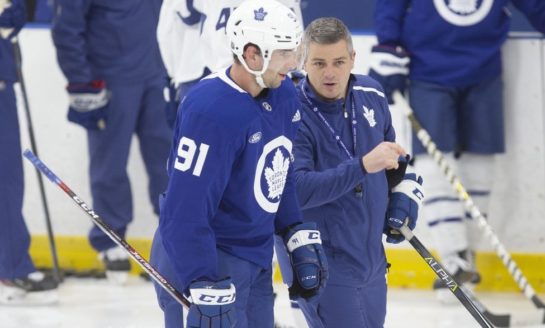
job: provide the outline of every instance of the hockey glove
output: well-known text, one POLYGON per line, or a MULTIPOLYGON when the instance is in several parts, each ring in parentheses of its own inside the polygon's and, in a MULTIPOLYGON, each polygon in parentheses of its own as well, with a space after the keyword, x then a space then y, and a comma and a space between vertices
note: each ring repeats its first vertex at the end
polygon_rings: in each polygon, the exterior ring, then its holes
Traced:
POLYGON ((409 70, 410 59, 407 52, 406 52, 400 47, 384 45, 377 45, 372 47, 369 76, 378 81, 383 87, 387 97, 389 105, 394 103, 392 97, 394 91, 399 90, 402 94, 405 92, 409 70))
POLYGON ((414 173, 408 173, 398 185, 392 189, 386 215, 385 234, 387 235, 386 242, 395 244, 402 242, 405 238, 398 230, 406 223, 411 230, 415 228, 418 217, 418 211, 424 197, 422 190, 422 178, 414 173))
POLYGON ((386 170, 386 174, 388 186, 389 191, 390 190, 395 187, 402 181, 404 177, 406 172, 407 166, 409 163, 410 159, 410 155, 407 154, 406 156, 399 156, 398 161, 398 167, 399 168, 395 169, 386 170))
POLYGON ((75 83, 71 83, 66 87, 69 94, 69 103, 68 120, 80 125, 89 130, 100 130, 105 129, 107 117, 106 108, 110 98, 110 93, 106 88, 106 84, 104 80, 95 80, 90 83, 85 84, 75 83))
POLYGON ((321 243, 320 232, 318 231, 315 223, 309 222, 296 225, 290 228, 284 236, 284 241, 289 254, 293 275, 293 281, 289 289, 290 298, 295 299, 301 297, 307 299, 313 298, 322 292, 328 277, 328 264, 321 243))
POLYGON ((235 287, 232 283, 229 277, 219 281, 195 281, 189 286, 190 298, 192 303, 189 309, 187 320, 187 328, 230 328, 235 326, 235 311, 234 304, 236 297, 236 291, 235 287))
POLYGON ((170 78, 167 78, 165 86, 163 90, 163 94, 165 102, 165 110, 167 122, 170 127, 173 127, 175 123, 177 115, 177 111, 179 104, 179 98, 177 97, 179 89, 176 88, 170 78))
POLYGON ((26 14, 24 5, 23 0, 18 0, 10 1, 0 0, 0 38, 6 39, 10 39, 16 35, 26 22, 26 14))

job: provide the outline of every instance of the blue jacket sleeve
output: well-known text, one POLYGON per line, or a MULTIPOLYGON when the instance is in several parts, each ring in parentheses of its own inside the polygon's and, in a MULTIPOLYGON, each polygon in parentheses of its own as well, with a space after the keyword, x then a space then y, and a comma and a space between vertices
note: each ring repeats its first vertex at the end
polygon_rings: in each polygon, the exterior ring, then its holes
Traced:
POLYGON ((56 0, 55 5, 55 15, 52 26, 52 36, 57 52, 57 57, 60 67, 68 81, 72 83, 87 83, 93 80, 91 68, 88 61, 86 35, 88 32, 86 28, 87 23, 86 18, 91 7, 91 0, 56 0))
POLYGON ((512 1, 516 8, 523 12, 530 22, 534 28, 541 32, 541 33, 545 33, 545 1, 541 0, 512 0, 512 1))
POLYGON ((236 152, 232 135, 228 136, 222 127, 201 114, 191 113, 184 113, 175 136, 173 146, 168 163, 168 168, 170 177, 165 198, 162 204, 159 227, 165 249, 185 290, 193 280, 209 279, 214 280, 222 278, 217 276, 217 262, 216 239, 211 225, 224 191, 227 185, 236 152))
POLYGON ((396 45, 400 43, 404 17, 410 1, 408 0, 379 0, 376 2, 375 13, 375 20, 374 24, 379 44, 394 44, 396 45))
POLYGON ((362 166, 361 157, 356 158, 342 162, 337 167, 320 171, 316 170, 313 157, 317 154, 315 141, 307 125, 303 123, 297 135, 294 148, 295 163, 294 168, 296 188, 299 202, 302 209, 315 207, 336 200, 348 192, 353 190, 364 178, 366 174, 362 166))

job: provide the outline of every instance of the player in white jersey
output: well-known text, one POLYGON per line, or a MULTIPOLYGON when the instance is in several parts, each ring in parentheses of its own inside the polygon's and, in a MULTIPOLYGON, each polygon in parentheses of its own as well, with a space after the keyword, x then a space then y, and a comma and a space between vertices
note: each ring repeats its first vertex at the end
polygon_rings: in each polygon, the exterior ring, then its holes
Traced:
MULTIPOLYGON (((162 57, 171 80, 167 96, 169 103, 167 107, 167 118, 171 126, 173 126, 179 102, 193 85, 199 80, 211 72, 215 72, 230 65, 233 61, 226 32, 226 24, 233 10, 240 4, 243 0, 164 0, 161 11, 157 33, 162 57)), ((302 22, 302 18, 300 6, 300 0, 282 0, 279 1, 294 11, 300 22, 302 22)))
MULTIPOLYGON (((203 19, 201 23, 201 40, 203 49, 202 54, 206 66, 213 72, 217 71, 230 65, 232 61, 228 38, 226 34, 226 24, 232 11, 243 1, 240 0, 194 0, 194 8, 203 15, 203 19)), ((300 0, 281 0, 279 1, 294 11, 301 23, 302 21, 300 6, 300 0)))
POLYGON ((166 112, 168 124, 172 127, 176 118, 176 114, 179 102, 188 89, 204 76, 209 74, 210 72, 205 65, 200 38, 200 29, 201 14, 195 11, 192 4, 192 0, 164 0, 161 8, 157 30, 157 37, 161 55, 169 77, 168 86, 165 90, 165 99, 167 102, 166 112))
POLYGON ((205 66, 203 58, 200 54, 200 48, 198 45, 200 41, 200 27, 199 23, 201 19, 200 13, 194 11, 189 1, 171 0, 164 0, 161 9, 157 31, 157 36, 162 58, 169 75, 174 85, 200 78, 202 76, 205 66))

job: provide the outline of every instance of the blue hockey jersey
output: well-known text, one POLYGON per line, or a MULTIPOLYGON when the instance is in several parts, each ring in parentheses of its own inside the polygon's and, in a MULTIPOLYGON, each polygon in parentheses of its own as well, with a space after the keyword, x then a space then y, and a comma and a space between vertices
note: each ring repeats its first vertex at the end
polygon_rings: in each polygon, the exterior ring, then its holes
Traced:
POLYGON ((296 188, 304 219, 317 222, 328 261, 330 273, 328 284, 347 285, 362 285, 378 274, 385 275, 386 265, 384 249, 382 243, 382 234, 388 200, 388 187, 385 171, 369 174, 362 169, 361 157, 370 151, 383 141, 393 141, 395 136, 387 103, 380 85, 370 77, 359 75, 351 75, 346 102, 347 118, 343 113, 344 99, 329 103, 321 101, 314 93, 305 79, 297 88, 303 107, 303 120, 295 141, 294 152, 295 160, 294 164, 296 188), (324 118, 340 138, 352 155, 351 159, 321 118, 313 110, 314 106, 318 108, 324 118), (354 151, 354 134, 352 128, 351 117, 352 105, 355 111, 356 131, 355 136, 356 146, 354 151), (354 190, 361 187, 361 192, 354 190))
MULTIPOLYGON (((505 40, 509 31, 510 15, 505 7, 510 0, 473 0, 469 1, 451 0, 381 0, 376 3, 375 20, 375 27, 379 43, 401 45, 411 54, 410 79, 434 83, 447 86, 462 87, 497 76, 501 73, 501 47, 505 40)), ((511 0, 513 4, 526 15, 534 27, 545 34, 545 0, 511 0)))
POLYGON ((273 233, 302 220, 294 189, 292 174, 292 140, 300 123, 300 104, 291 81, 286 79, 278 89, 266 89, 262 95, 254 98, 234 83, 230 78, 227 71, 213 74, 199 82, 182 102, 177 120, 168 166, 170 180, 161 210, 159 227, 165 249, 185 289, 193 279, 218 279, 216 270, 217 248, 266 268, 272 264, 273 233))
POLYGON ((52 36, 57 52, 58 61, 61 68, 68 81, 74 83, 87 83, 96 79, 126 82, 164 76, 166 75, 159 51, 156 35, 161 0, 56 0, 55 16, 52 27, 52 36))

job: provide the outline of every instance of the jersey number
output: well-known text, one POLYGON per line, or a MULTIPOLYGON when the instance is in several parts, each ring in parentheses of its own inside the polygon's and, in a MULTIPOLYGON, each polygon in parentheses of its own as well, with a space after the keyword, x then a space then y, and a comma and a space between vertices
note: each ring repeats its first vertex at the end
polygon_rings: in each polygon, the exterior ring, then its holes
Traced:
POLYGON ((218 20, 216 24, 216 31, 221 29, 225 29, 227 24, 227 22, 230 16, 231 11, 230 8, 223 8, 220 13, 218 20))
MULTIPOLYGON (((176 161, 174 164, 174 168, 184 172, 188 170, 192 167, 195 155, 197 148, 195 141, 191 139, 183 136, 180 140, 177 151, 177 156, 176 161)), ((200 176, 207 154, 209 147, 209 145, 203 143, 199 145, 198 156, 195 163, 192 174, 196 176, 200 176)))

